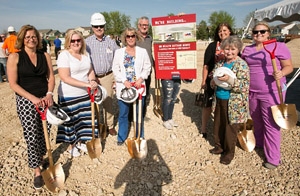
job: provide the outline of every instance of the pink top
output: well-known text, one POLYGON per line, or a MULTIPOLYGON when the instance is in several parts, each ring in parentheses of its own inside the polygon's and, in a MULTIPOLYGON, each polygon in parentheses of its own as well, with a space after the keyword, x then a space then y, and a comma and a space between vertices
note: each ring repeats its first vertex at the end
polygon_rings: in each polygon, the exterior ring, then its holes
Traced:
MULTIPOLYGON (((262 50, 256 51, 255 43, 254 45, 246 46, 243 51, 241 56, 248 64, 250 72, 250 91, 255 92, 260 92, 265 93, 277 91, 276 82, 272 74, 273 72, 273 68, 270 54, 263 48, 262 50)), ((280 60, 286 60, 292 58, 289 50, 285 44, 281 42, 277 42, 277 47, 275 51, 275 56, 277 68, 279 70, 281 70, 280 60)), ((268 50, 272 52, 275 46, 275 43, 272 43, 265 46, 268 50)), ((284 76, 280 81, 282 89, 286 82, 286 78, 284 76)))

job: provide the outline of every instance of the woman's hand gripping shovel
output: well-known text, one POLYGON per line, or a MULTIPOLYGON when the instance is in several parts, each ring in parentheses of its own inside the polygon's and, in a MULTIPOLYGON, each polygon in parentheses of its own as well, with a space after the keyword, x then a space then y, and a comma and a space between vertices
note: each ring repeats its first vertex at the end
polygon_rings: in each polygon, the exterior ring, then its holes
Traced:
MULTIPOLYGON (((284 104, 283 101, 282 89, 280 84, 280 80, 276 80, 276 83, 279 95, 280 100, 280 104, 272 106, 271 109, 274 120, 277 124, 279 126, 284 129, 288 129, 292 128, 296 125, 298 118, 295 104, 284 104)), ((277 70, 277 67, 275 57, 275 52, 277 45, 276 39, 272 39, 262 43, 265 49, 270 55, 274 72, 278 71, 277 70), (276 43, 272 52, 268 50, 264 45, 271 44, 272 43, 276 43)))
POLYGON ((138 126, 136 126, 136 100, 133 104, 133 109, 134 137, 130 138, 127 139, 127 145, 128 151, 132 158, 135 158, 141 160, 145 158, 146 158, 148 150, 147 146, 147 142, 146 140, 142 138, 142 140, 140 137, 142 125, 141 120, 142 122, 142 95, 145 90, 145 86, 143 85, 141 86, 142 92, 139 92, 138 107, 138 126), (138 134, 137 139, 136 136, 137 132, 138 134))
MULTIPOLYGON (((97 93, 97 89, 93 90, 90 89, 92 88, 88 88, 88 93, 90 97, 91 101, 91 111, 92 129, 92 139, 86 143, 87 148, 88 152, 88 156, 89 155, 91 159, 98 158, 100 158, 100 156, 102 152, 102 148, 100 140, 100 138, 96 138, 95 135, 95 106, 94 102, 95 98, 95 94, 97 93)), ((99 131, 100 133, 100 130, 99 131)))
POLYGON ((40 115, 42 121, 44 134, 46 144, 47 152, 48 152, 49 166, 46 170, 42 171, 42 176, 46 186, 51 192, 56 193, 60 190, 63 189, 65 180, 65 174, 63 170, 62 165, 58 163, 54 165, 53 161, 52 152, 50 145, 50 143, 47 126, 46 119, 46 114, 48 107, 49 106, 45 106, 41 108, 37 106, 36 105, 36 109, 40 115))

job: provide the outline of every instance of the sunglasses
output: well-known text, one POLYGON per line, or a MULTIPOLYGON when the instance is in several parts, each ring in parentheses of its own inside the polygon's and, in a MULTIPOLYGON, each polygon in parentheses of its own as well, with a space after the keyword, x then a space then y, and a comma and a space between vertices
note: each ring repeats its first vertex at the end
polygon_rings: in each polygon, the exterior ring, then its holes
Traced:
POLYGON ((105 25, 92 25, 92 27, 98 29, 100 26, 101 29, 105 27, 105 25))
POLYGON ((253 30, 252 33, 255 34, 261 33, 259 34, 264 34, 269 30, 253 30))
POLYGON ((128 39, 131 38, 135 38, 137 36, 133 35, 126 35, 126 39, 127 37, 128 39))
POLYGON ((72 43, 79 42, 77 43, 81 42, 81 39, 71 39, 70 43, 71 42, 72 43))

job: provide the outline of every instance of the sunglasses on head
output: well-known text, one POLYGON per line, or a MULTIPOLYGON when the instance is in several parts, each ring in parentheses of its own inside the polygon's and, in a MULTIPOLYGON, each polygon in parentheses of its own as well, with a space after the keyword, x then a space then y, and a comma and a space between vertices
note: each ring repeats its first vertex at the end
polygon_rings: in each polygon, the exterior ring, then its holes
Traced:
POLYGON ((101 29, 105 27, 105 25, 92 25, 92 27, 98 29, 100 26, 101 29))
POLYGON ((133 35, 126 35, 126 39, 127 37, 128 39, 131 38, 135 38, 137 36, 133 35))
POLYGON ((81 42, 81 39, 71 39, 70 43, 71 42, 72 43, 79 42, 77 43, 81 42))
POLYGON ((252 33, 254 34, 258 34, 260 31, 260 34, 264 34, 269 30, 253 30, 252 33))

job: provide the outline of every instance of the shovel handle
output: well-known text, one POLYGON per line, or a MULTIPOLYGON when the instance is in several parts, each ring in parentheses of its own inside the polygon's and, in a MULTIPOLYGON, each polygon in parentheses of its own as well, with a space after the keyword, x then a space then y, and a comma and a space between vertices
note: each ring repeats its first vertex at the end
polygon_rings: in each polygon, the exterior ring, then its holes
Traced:
MULTIPOLYGON (((277 47, 277 43, 276 39, 271 39, 273 40, 270 40, 263 42, 263 46, 266 51, 270 54, 271 59, 274 72, 277 72, 277 66, 275 56, 275 51, 277 47), (272 51, 268 50, 265 46, 265 45, 270 44, 272 43, 275 43, 275 46, 272 51)), ((280 104, 283 104, 283 100, 282 89, 280 84, 280 80, 276 80, 276 84, 280 100, 280 104)))
POLYGON ((263 46, 266 51, 270 54, 271 58, 271 59, 275 59, 275 51, 277 47, 277 43, 276 39, 273 39, 263 42, 263 46), (272 44, 270 43, 275 43, 275 46, 272 51, 268 50, 265 46, 265 45, 272 44))
POLYGON ((36 109, 40 116, 42 121, 44 136, 46 145, 47 153, 48 151, 49 166, 52 167, 54 165, 53 160, 51 149, 49 135, 48 136, 48 131, 46 119, 46 115, 48 107, 47 105, 43 105, 45 106, 43 107, 36 106, 36 109))
POLYGON ((94 102, 96 93, 97 93, 98 89, 99 88, 97 88, 93 90, 89 87, 88 86, 87 91, 91 100, 91 102, 94 102))

